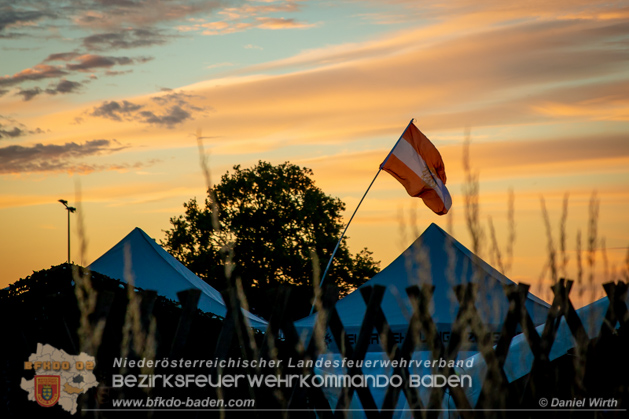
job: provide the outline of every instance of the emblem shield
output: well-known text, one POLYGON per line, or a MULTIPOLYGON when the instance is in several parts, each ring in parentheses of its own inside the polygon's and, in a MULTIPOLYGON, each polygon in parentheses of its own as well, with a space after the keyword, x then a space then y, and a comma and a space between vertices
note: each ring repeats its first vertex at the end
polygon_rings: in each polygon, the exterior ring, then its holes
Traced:
POLYGON ((60 395, 60 376, 56 375, 37 375, 34 377, 35 393, 35 397, 38 404, 43 407, 52 407, 58 402, 60 395))

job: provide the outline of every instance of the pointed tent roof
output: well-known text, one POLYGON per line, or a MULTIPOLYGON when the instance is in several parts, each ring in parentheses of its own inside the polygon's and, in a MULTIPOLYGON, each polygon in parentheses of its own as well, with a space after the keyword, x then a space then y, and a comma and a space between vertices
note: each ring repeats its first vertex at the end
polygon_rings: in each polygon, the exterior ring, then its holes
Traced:
MULTIPOLYGON (((92 270, 116 279, 125 281, 125 247, 129 249, 131 256, 131 272, 134 279, 134 285, 140 288, 155 290, 158 294, 178 302, 177 292, 188 289, 195 288, 202 291, 198 306, 200 310, 222 317, 226 317, 226 308, 220 293, 201 279, 160 246, 141 229, 137 227, 113 247, 88 266, 92 270)), ((264 331, 267 325, 266 321, 244 310, 243 314, 247 317, 251 326, 264 331)))
MULTIPOLYGON (((412 285, 431 284, 435 286, 430 312, 439 330, 451 330, 450 326, 455 320, 459 305, 453 291, 455 285, 473 282, 478 284, 476 307, 486 325, 491 325, 493 330, 499 330, 508 310, 509 303, 501 286, 514 283, 478 257, 433 222, 416 241, 389 265, 360 287, 379 285, 385 286, 386 290, 381 305, 386 318, 393 331, 406 332, 412 312, 412 308, 405 289, 412 285)), ((336 308, 345 328, 356 330, 360 328, 367 307, 358 289, 350 294, 336 303, 336 308)), ((526 307, 536 325, 545 322, 549 304, 529 293, 526 303, 526 307)), ((317 313, 295 322, 297 329, 308 329, 314 326, 317 313)))

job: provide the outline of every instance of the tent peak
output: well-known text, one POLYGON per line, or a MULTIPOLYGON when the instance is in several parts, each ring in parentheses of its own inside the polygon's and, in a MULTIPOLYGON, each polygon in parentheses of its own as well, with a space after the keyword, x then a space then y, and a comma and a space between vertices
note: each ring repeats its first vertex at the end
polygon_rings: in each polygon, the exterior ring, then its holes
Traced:
MULTIPOLYGON (((196 275, 163 248, 140 228, 136 227, 114 246, 91 264, 89 268, 94 271, 125 282, 128 277, 127 268, 130 272, 136 287, 156 290, 159 294, 174 301, 178 301, 178 292, 188 289, 195 288, 201 290, 202 294, 197 307, 205 312, 211 313, 224 318, 227 312, 223 299, 220 293, 196 275)), ((260 330, 266 330, 266 321, 248 312, 243 311, 252 326, 260 330)))
POLYGON ((436 230, 444 233, 446 234, 448 233, 437 224, 433 222, 425 229, 424 233, 432 230, 436 230))
POLYGON ((150 237, 146 232, 139 227, 135 227, 131 232, 132 233, 141 233, 143 235, 150 237))

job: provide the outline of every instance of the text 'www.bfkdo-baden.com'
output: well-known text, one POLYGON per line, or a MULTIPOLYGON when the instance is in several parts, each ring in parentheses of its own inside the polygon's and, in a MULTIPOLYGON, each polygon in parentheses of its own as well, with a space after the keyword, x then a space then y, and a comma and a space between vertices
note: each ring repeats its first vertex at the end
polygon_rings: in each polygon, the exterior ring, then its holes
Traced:
POLYGON ((150 409, 154 410, 165 409, 251 409, 255 408, 255 399, 230 399, 228 400, 208 397, 204 398, 195 398, 157 397, 139 399, 115 399, 111 401, 111 406, 115 409, 150 409))

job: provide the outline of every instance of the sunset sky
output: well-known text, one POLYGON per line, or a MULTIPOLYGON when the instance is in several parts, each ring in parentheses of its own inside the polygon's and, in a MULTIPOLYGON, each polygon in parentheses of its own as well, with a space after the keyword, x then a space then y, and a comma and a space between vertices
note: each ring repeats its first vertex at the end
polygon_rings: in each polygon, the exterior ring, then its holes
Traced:
MULTIPOLYGON (((72 217, 73 260, 88 265, 137 226, 156 239, 163 239, 170 218, 183 213, 183 203, 206 192, 194 133, 201 131, 215 182, 236 163, 248 168, 260 160, 311 167, 318 187, 347 203, 346 221, 383 161, 411 118, 442 153, 453 203, 451 214, 435 216, 387 173, 381 173, 348 231, 350 250, 369 248, 385 267, 434 221, 469 248, 472 242, 465 222, 463 148, 466 132, 470 133, 470 161, 480 185, 480 220, 486 232, 481 257, 491 263, 488 221, 491 216, 500 248, 507 247, 508 190, 513 189, 517 232, 512 266, 505 272, 511 279, 533 284, 535 293, 548 300, 548 242, 541 207, 542 196, 547 206, 555 248, 559 249, 563 199, 568 194, 566 274, 576 280, 579 232, 584 278, 589 275, 587 251, 591 208, 598 213, 594 259, 596 284, 627 275, 629 228, 629 2, 577 0, 540 1, 458 0, 443 2, 400 0, 244 0, 240 1, 164 0, 0 0, 0 287, 67 259, 67 215, 59 198, 81 208, 72 217), (89 245, 82 261, 76 225, 82 216, 89 245)), ((598 297, 583 286, 582 303, 598 297)))

